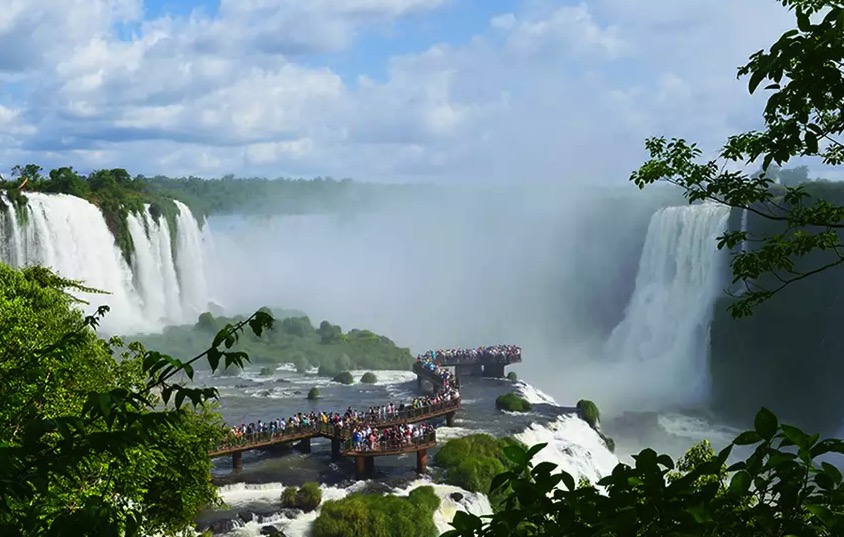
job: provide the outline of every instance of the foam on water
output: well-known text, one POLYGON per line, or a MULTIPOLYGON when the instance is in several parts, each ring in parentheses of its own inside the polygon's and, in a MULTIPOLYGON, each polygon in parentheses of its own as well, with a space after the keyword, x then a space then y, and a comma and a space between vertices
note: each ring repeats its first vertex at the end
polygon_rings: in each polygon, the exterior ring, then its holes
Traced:
POLYGON ((534 464, 548 461, 556 464, 562 469, 569 473, 577 480, 582 476, 594 483, 610 473, 620 460, 608 449, 595 431, 583 420, 573 415, 565 415, 546 425, 535 423, 514 437, 529 446, 541 443, 549 444, 534 457, 534 464))
POLYGON ((559 406, 554 398, 531 385, 523 381, 515 381, 514 386, 515 390, 519 395, 532 404, 547 404, 555 406, 559 406))

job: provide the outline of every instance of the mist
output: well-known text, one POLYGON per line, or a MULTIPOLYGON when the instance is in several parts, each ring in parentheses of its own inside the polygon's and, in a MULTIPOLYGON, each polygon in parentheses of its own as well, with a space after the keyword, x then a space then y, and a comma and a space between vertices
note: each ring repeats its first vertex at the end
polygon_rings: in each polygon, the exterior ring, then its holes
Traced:
POLYGON ((659 207, 684 203, 676 191, 656 188, 643 193, 627 185, 600 189, 531 186, 436 188, 398 207, 365 213, 255 217, 212 217, 209 221, 217 250, 212 266, 212 299, 231 313, 243 313, 265 306, 305 310, 315 324, 325 318, 347 329, 366 328, 383 334, 416 352, 437 348, 513 343, 523 346, 524 363, 513 368, 519 376, 567 405, 583 397, 595 400, 606 412, 620 412, 635 404, 637 392, 653 392, 653 379, 644 378, 650 372, 625 365, 623 372, 603 355, 604 344, 613 328, 621 322, 633 290, 650 218, 659 207))

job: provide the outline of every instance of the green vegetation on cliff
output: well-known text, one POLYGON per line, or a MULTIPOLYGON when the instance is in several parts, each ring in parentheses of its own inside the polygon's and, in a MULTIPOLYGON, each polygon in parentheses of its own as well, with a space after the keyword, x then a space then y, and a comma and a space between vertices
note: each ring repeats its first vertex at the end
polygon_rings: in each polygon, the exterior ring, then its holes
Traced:
POLYGON ((495 405, 497 409, 513 412, 527 412, 532 409, 532 405, 527 400, 515 393, 511 392, 506 394, 501 395, 496 398, 495 405))
POLYGON ((582 399, 578 401, 576 406, 578 410, 580 417, 585 421, 593 428, 599 427, 600 419, 600 412, 596 404, 589 400, 582 399))
MULTIPOLYGON (((390 339, 367 330, 354 329, 344 333, 340 327, 324 320, 316 329, 307 317, 297 312, 279 310, 274 312, 267 308, 261 308, 265 313, 274 313, 275 319, 282 319, 260 338, 247 335, 240 340, 237 348, 248 353, 253 363, 266 364, 293 363, 301 373, 312 367, 318 367, 320 376, 332 377, 352 369, 390 370, 407 370, 412 366, 413 358, 407 348, 398 347, 390 339), (302 315, 294 317, 282 317, 289 314, 302 315)), ((194 325, 169 326, 160 334, 146 334, 137 336, 144 344, 173 354, 191 355, 201 349, 204 341, 228 324, 236 322, 243 317, 216 317, 209 312, 201 314, 194 325)))
POLYGON ((134 250, 134 245, 128 229, 127 218, 130 213, 139 214, 145 210, 144 204, 150 204, 150 214, 157 222, 159 218, 165 218, 171 231, 171 241, 174 241, 178 209, 172 198, 164 195, 150 188, 146 182, 132 178, 125 169, 97 170, 86 176, 79 174, 70 167, 64 167, 52 170, 45 176, 41 167, 34 164, 28 164, 24 166, 15 166, 12 170, 12 175, 15 179, 11 181, 0 181, 0 190, 6 190, 8 199, 21 209, 27 202, 26 191, 69 194, 87 200, 100 208, 107 225, 126 260, 130 262, 131 254, 134 250), (23 191, 18 188, 25 180, 26 184, 23 191))
POLYGON ((360 381, 361 383, 370 384, 374 384, 378 382, 377 376, 374 373, 370 372, 365 372, 361 377, 360 381))
POLYGON ((407 497, 384 494, 353 493, 340 500, 329 500, 324 503, 310 533, 311 537, 342 537, 357 536, 402 537, 434 537, 438 534, 433 519, 433 515, 440 505, 440 500, 431 486, 423 486, 412 490, 407 497))
POLYGON ((321 398, 320 390, 316 387, 312 387, 309 391, 307 395, 307 399, 310 400, 316 400, 321 398))

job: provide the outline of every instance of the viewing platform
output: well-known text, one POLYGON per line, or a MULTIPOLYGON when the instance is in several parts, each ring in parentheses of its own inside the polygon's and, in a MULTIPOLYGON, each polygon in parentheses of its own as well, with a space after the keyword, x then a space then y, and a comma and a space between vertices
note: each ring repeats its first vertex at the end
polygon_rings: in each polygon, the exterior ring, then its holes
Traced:
MULTIPOLYGON (((242 468, 242 458, 243 452, 255 449, 265 449, 295 443, 297 447, 306 453, 311 453, 311 438, 325 438, 331 440, 332 457, 337 458, 344 456, 356 457, 359 475, 371 475, 374 468, 372 457, 417 452, 417 470, 424 472, 427 466, 427 449, 436 445, 435 432, 422 437, 423 442, 406 444, 365 451, 357 450, 352 444, 353 427, 341 427, 329 424, 320 423, 313 426, 293 429, 288 428, 282 431, 255 433, 246 438, 234 439, 225 442, 208 454, 212 458, 231 455, 233 469, 242 468)), ((447 425, 451 426, 456 412, 460 407, 460 397, 449 401, 399 411, 383 419, 367 422, 376 428, 384 428, 403 424, 416 423, 440 417, 445 417, 447 425)))
MULTIPOLYGON (((503 378, 505 374, 505 367, 514 364, 522 362, 521 348, 514 345, 498 345, 500 346, 481 347, 477 349, 464 349, 429 351, 422 356, 429 359, 436 365, 442 367, 455 367, 455 374, 458 378, 466 376, 477 376, 503 378)), ((417 379, 420 386, 422 380, 428 380, 434 383, 432 376, 437 373, 425 369, 418 360, 413 369, 417 374, 417 379), (431 373, 426 375, 422 373, 431 373)))

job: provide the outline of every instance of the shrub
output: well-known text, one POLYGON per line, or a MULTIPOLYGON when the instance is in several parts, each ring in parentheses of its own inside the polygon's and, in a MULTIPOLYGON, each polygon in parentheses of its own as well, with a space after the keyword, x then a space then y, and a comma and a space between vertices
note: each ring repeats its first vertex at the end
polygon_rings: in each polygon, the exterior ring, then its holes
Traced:
POLYGON ((314 511, 318 507, 322 500, 322 491, 318 483, 314 482, 305 482, 297 492, 296 497, 297 507, 306 512, 314 511))
POLYGON ((338 537, 376 535, 380 537, 435 537, 438 533, 432 517, 441 503, 431 486, 424 486, 414 489, 407 497, 379 494, 353 493, 340 500, 330 500, 324 503, 311 531, 311 537, 338 537))
MULTIPOLYGON (((437 465, 445 470, 445 483, 460 487, 470 491, 490 494, 490 488, 493 478, 497 475, 511 468, 512 464, 506 456, 504 451, 508 446, 521 444, 511 438, 495 438, 486 434, 475 434, 447 441, 435 456, 435 461, 437 465)), ((490 501, 493 507, 497 508, 503 493, 497 492, 490 495, 490 501)))
POLYGON ((349 385, 354 383, 354 379, 351 373, 347 371, 343 371, 345 372, 340 373, 333 377, 332 381, 344 384, 349 385))
POLYGON ((280 500, 283 507, 290 508, 296 508, 297 502, 297 487, 293 486, 290 486, 285 488, 282 492, 280 500))
POLYGON ((306 482, 299 488, 292 486, 286 487, 281 494, 281 503, 283 507, 299 509, 308 512, 315 510, 321 502, 322 498, 322 492, 318 483, 314 482, 306 482))
POLYGON ((307 399, 310 400, 316 400, 320 398, 321 396, 319 389, 316 387, 312 387, 309 391, 307 395, 307 399))
POLYGON ((510 371, 507 375, 507 379, 511 381, 512 382, 516 382, 518 379, 517 375, 514 371, 510 371))
POLYGON ((600 413, 598 408, 595 403, 589 400, 581 399, 577 404, 578 413, 581 418, 588 423, 591 427, 596 428, 600 421, 600 413))
POLYGON ((375 374, 371 372, 367 372, 362 375, 362 376, 360 380, 361 383, 374 384, 376 383, 378 379, 377 378, 375 374))
POLYGON ((263 376, 272 376, 274 373, 274 369, 270 367, 262 367, 260 370, 260 375, 263 376))
POLYGON ((514 412, 526 412, 532 410, 532 405, 524 398, 512 392, 500 396, 496 398, 496 408, 503 410, 514 412))

